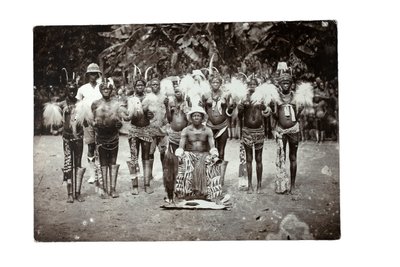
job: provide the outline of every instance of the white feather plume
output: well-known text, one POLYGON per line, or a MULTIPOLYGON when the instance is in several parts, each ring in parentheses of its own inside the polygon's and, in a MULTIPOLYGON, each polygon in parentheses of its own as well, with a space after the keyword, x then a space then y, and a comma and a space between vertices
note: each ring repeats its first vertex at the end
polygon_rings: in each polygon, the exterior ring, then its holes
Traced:
POLYGON ((142 105, 143 109, 146 109, 152 112, 156 112, 159 107, 158 98, 154 93, 147 93, 145 97, 142 102, 142 105))
POLYGON ((205 98, 211 97, 211 88, 210 83, 206 80, 200 80, 199 83, 199 94, 202 98, 202 96, 207 97, 205 98))
POLYGON ((174 89, 172 81, 168 78, 165 78, 160 81, 160 94, 164 96, 174 96, 174 89))
POLYGON ((136 116, 141 113, 143 113, 143 109, 142 104, 139 98, 135 96, 130 96, 132 97, 128 97, 127 103, 128 111, 129 116, 135 115, 136 116))
POLYGON ((234 102, 237 103, 241 100, 245 98, 247 94, 247 86, 240 80, 232 77, 231 82, 230 82, 224 85, 224 86, 226 90, 231 96, 234 102))
POLYGON ((187 95, 188 93, 194 85, 195 82, 192 76, 193 75, 187 74, 182 79, 179 85, 179 87, 181 90, 183 95, 187 95))
POLYGON ((279 99, 279 95, 277 87, 275 85, 268 83, 263 83, 255 88, 255 92, 251 95, 251 102, 254 103, 263 103, 267 106, 271 101, 279 99))
POLYGON ((46 127, 51 126, 58 126, 62 124, 63 119, 62 114, 61 107, 55 103, 53 103, 49 102, 44 104, 43 112, 44 124, 46 127))
POLYGON ((153 113, 154 117, 150 120, 150 124, 153 126, 160 127, 163 125, 163 121, 165 117, 165 109, 163 109, 161 105, 158 97, 153 93, 150 93, 146 95, 147 96, 143 99, 142 104, 143 108, 153 113))
POLYGON ((313 98, 314 94, 313 91, 313 87, 311 83, 305 83, 303 82, 297 86, 292 102, 297 105, 310 106, 314 105, 313 104, 313 98))
POLYGON ((93 119, 93 114, 91 108, 93 101, 88 98, 84 98, 83 100, 77 102, 76 107, 76 122, 82 125, 84 121, 91 122, 93 119))

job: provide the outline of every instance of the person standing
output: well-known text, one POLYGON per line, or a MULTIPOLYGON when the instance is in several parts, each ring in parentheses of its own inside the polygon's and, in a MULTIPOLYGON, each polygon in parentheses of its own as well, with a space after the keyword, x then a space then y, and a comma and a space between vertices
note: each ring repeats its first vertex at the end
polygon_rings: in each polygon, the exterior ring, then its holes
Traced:
POLYGON ((205 95, 202 100, 203 102, 203 106, 207 114, 208 118, 206 125, 211 128, 214 136, 215 141, 215 145, 218 151, 219 156, 222 161, 221 168, 221 184, 224 185, 224 178, 228 162, 229 161, 224 161, 225 152, 225 148, 227 141, 228 137, 229 119, 232 115, 234 109, 234 105, 230 103, 230 99, 229 94, 224 94, 221 88, 222 83, 222 79, 218 76, 213 76, 210 80, 211 89, 211 93, 209 96, 205 95))
MULTIPOLYGON (((88 65, 86 73, 86 77, 89 82, 81 86, 78 90, 76 97, 79 101, 83 101, 90 111, 91 104, 95 101, 102 98, 99 88, 98 80, 102 74, 99 67, 96 63, 92 63, 88 65)), ((89 165, 89 169, 91 173, 88 182, 93 183, 97 180, 100 173, 99 169, 95 162, 95 147, 96 149, 95 140, 95 132, 92 125, 90 121, 84 121, 84 142, 88 145, 87 158, 89 165)))
POLYGON ((83 126, 76 120, 79 111, 77 107, 77 101, 76 97, 78 86, 74 83, 68 83, 66 86, 66 99, 61 102, 53 102, 45 104, 45 109, 43 115, 45 125, 62 126, 63 149, 64 153, 63 183, 66 183, 68 196, 67 203, 73 203, 75 199, 79 202, 83 202, 84 200, 81 196, 81 189, 83 177, 86 169, 81 167, 81 162, 83 150, 83 126))
POLYGON ((99 181, 99 189, 102 197, 104 198, 107 194, 113 198, 120 197, 116 191, 116 186, 119 168, 120 164, 116 164, 119 146, 119 130, 122 126, 121 119, 121 114, 120 103, 116 98, 112 98, 112 92, 114 89, 114 85, 111 79, 107 79, 103 79, 99 86, 102 97, 101 99, 94 101, 91 107, 93 114, 93 127, 95 131, 95 136, 96 152, 98 156, 102 177, 99 181))
POLYGON ((175 86, 174 90, 175 94, 171 100, 167 97, 165 98, 164 103, 166 111, 166 116, 168 121, 170 125, 167 130, 168 142, 168 148, 164 160, 164 166, 163 170, 164 184, 167 193, 167 197, 166 201, 170 203, 173 202, 175 181, 178 173, 178 159, 175 155, 175 151, 179 146, 181 135, 182 130, 188 125, 187 114, 191 106, 190 99, 187 97, 185 100, 180 88, 175 86))
POLYGON ((161 166, 165 165, 164 164, 164 159, 167 148, 167 138, 166 134, 165 129, 167 123, 166 114, 166 109, 164 103, 165 95, 160 94, 160 82, 158 78, 153 78, 150 82, 150 86, 153 94, 157 97, 157 112, 153 115, 155 115, 155 119, 151 120, 150 124, 153 129, 154 134, 153 137, 153 141, 151 145, 149 157, 150 167, 150 180, 153 176, 154 154, 157 147, 158 148, 160 155, 161 166))
POLYGON ((264 117, 269 116, 271 109, 265 104, 263 99, 256 97, 255 90, 259 83, 257 79, 253 78, 248 81, 248 93, 244 99, 238 104, 239 117, 241 120, 240 124, 242 125, 242 142, 245 150, 246 158, 246 169, 248 177, 248 183, 247 192, 250 194, 254 192, 252 182, 253 146, 254 148, 254 152, 256 165, 257 187, 257 193, 261 193, 262 172, 263 170, 262 159, 262 155, 265 136, 264 125, 264 117))
POLYGON ((134 85, 135 93, 133 96, 128 97, 128 114, 124 116, 124 120, 131 122, 131 127, 129 131, 128 139, 130 150, 131 160, 127 162, 131 176, 132 184, 132 190, 131 194, 135 195, 139 194, 138 187, 138 180, 140 172, 139 161, 139 149, 141 149, 141 155, 143 168, 144 188, 146 193, 150 194, 154 191, 150 185, 150 179, 151 169, 149 158, 151 145, 153 141, 153 137, 152 127, 150 127, 150 121, 154 116, 153 112, 149 111, 148 107, 143 106, 143 102, 146 97, 144 92, 145 86, 145 82, 142 80, 137 80, 134 85))
POLYGON ((328 127, 328 119, 327 121, 328 116, 327 112, 329 100, 329 93, 327 89, 325 89, 325 84, 320 80, 317 81, 317 86, 314 92, 314 106, 316 118, 315 123, 316 121, 316 130, 317 128, 316 137, 317 141, 315 142, 320 143, 324 142, 325 138, 325 134, 328 127))
POLYGON ((297 153, 300 135, 299 121, 299 117, 304 108, 312 106, 313 102, 313 89, 311 84, 306 83, 302 83, 296 86, 294 91, 291 90, 293 80, 291 75, 287 73, 282 73, 277 80, 278 83, 277 94, 273 101, 273 111, 272 118, 273 134, 277 143, 277 155, 276 164, 277 170, 275 182, 275 192, 280 194, 287 193, 291 193, 295 187, 295 183, 297 170, 297 153), (286 160, 286 147, 288 143, 289 149, 290 173, 290 185, 288 176, 286 172, 285 164, 286 160))

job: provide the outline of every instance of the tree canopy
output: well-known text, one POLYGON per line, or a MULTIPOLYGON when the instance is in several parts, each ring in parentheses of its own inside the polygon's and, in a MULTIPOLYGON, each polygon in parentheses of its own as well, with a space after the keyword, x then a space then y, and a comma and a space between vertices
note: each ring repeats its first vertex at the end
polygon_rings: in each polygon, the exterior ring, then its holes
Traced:
POLYGON ((220 68, 225 67, 228 73, 238 72, 236 68, 247 64, 247 71, 256 72, 261 69, 261 64, 272 64, 272 62, 287 61, 292 67, 304 73, 310 72, 318 76, 332 79, 337 76, 337 26, 335 21, 292 21, 288 22, 257 22, 207 23, 150 24, 71 26, 39 26, 34 28, 34 76, 35 84, 58 84, 64 82, 62 67, 81 76, 85 73, 88 64, 95 62, 99 64, 105 75, 124 77, 124 80, 129 80, 129 76, 140 71, 143 76, 146 69, 152 71, 156 69, 161 76, 182 74, 196 68, 208 68, 211 59, 213 66, 220 68))

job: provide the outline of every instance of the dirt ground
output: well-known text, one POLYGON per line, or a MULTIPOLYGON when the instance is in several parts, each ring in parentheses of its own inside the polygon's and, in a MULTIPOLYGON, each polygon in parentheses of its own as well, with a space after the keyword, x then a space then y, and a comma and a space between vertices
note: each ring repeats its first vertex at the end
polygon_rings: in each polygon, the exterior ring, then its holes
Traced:
MULTIPOLYGON (((85 202, 66 203, 67 194, 66 189, 62 184, 62 173, 63 161, 62 140, 61 136, 34 136, 34 238, 38 241, 171 241, 189 240, 254 240, 277 239, 307 239, 328 240, 340 238, 339 151, 339 145, 336 141, 317 144, 312 140, 300 144, 298 154, 297 190, 291 195, 279 195, 274 193, 273 177, 275 169, 274 165, 276 148, 273 140, 265 141, 263 157, 263 194, 248 194, 238 188, 239 140, 228 140, 225 159, 229 161, 225 181, 225 190, 231 197, 230 201, 232 205, 230 210, 166 210, 159 207, 164 204, 165 192, 161 177, 161 169, 158 152, 156 152, 153 186, 155 190, 153 194, 149 195, 143 191, 143 180, 139 181, 139 196, 130 195, 130 179, 126 161, 129 157, 127 136, 121 136, 118 163, 121 164, 117 186, 120 197, 115 199, 100 199, 95 192, 94 186, 87 183, 89 172, 85 174, 82 191, 85 202)), ((87 166, 85 145, 83 157, 83 167, 87 166)), ((253 172, 253 184, 257 183, 253 172)))

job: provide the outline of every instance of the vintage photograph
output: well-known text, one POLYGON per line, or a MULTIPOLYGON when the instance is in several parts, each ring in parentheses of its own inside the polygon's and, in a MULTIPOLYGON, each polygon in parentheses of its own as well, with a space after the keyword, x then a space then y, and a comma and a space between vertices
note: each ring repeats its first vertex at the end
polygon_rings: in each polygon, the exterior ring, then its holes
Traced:
POLYGON ((335 240, 341 239, 339 143, 339 93, 337 20, 314 20, 310 21, 266 21, 149 24, 67 25, 38 25, 33 28, 34 111, 33 148, 34 239, 38 242, 127 241, 335 240))

